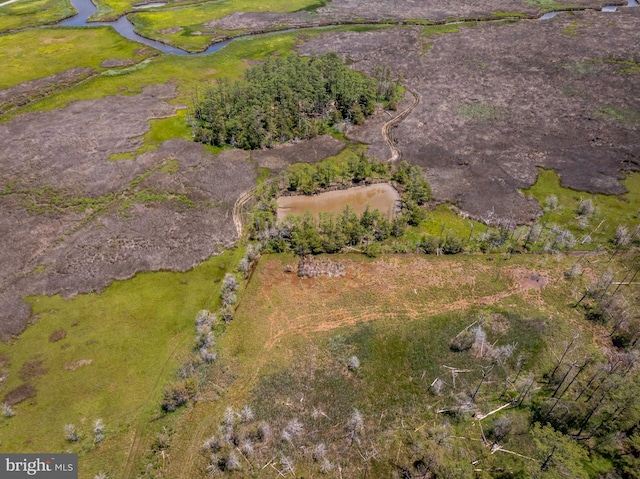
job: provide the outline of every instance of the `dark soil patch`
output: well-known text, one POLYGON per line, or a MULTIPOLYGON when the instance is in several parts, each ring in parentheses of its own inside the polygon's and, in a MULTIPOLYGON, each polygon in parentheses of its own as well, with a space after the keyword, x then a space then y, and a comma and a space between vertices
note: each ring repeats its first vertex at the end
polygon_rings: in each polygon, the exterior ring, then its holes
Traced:
POLYGON ((43 365, 42 360, 35 359, 24 363, 19 372, 18 375, 21 379, 26 380, 35 378, 43 376, 48 371, 43 365))
POLYGON ((291 142, 271 148, 251 152, 251 158, 257 162, 261 167, 268 168, 274 172, 278 172, 283 169, 295 163, 315 163, 337 154, 345 147, 345 142, 337 139, 329 135, 324 135, 305 141, 291 142))
POLYGON ((216 156, 209 153, 204 146, 185 140, 170 140, 132 160, 109 162, 111 154, 136 150, 140 143, 140 136, 149 129, 148 119, 171 115, 177 108, 164 101, 176 95, 172 85, 160 85, 145 89, 141 95, 76 102, 63 109, 19 116, 0 126, 0 155, 3 159, 0 186, 0 230, 7 232, 0 239, 0 260, 3 266, 0 276, 0 337, 6 338, 23 330, 30 312, 22 297, 34 294, 62 294, 68 297, 81 292, 100 291, 115 279, 126 279, 141 271, 173 270, 186 271, 231 244, 237 238, 232 216, 233 205, 238 196, 255 186, 255 167, 247 161, 248 153, 240 150, 228 150, 216 156), (86 204, 69 207, 72 198, 85 198, 86 204))
POLYGON ((34 385, 30 383, 25 383, 9 391, 4 397, 3 402, 11 406, 22 402, 30 398, 35 397, 37 393, 36 389, 34 385))
POLYGON ((513 218, 522 223, 533 220, 540 212, 539 204, 518 192, 536 182, 538 166, 558 170, 564 186, 586 191, 613 194, 624 193, 624 188, 619 181, 627 170, 637 171, 640 167, 640 126, 598 113, 610 106, 615 111, 640 111, 640 74, 622 73, 619 62, 636 62, 628 46, 635 43, 640 22, 640 8, 622 9, 614 15, 591 11, 561 15, 550 21, 523 21, 510 25, 483 24, 474 28, 463 28, 457 33, 424 37, 421 29, 392 29, 384 31, 331 33, 311 39, 300 47, 303 54, 321 53, 330 49, 354 61, 355 68, 371 73, 376 66, 386 64, 404 77, 404 83, 421 97, 420 105, 392 132, 405 160, 425 167, 436 199, 454 202, 465 212, 482 219, 513 218))
POLYGON ((8 354, 4 353, 0 354, 0 367, 6 367, 10 366, 10 357, 8 354))
POLYGON ((66 338, 67 334, 68 333, 64 330, 57 330, 52 333, 49 337, 49 341, 52 342, 56 342, 66 338))
POLYGON ((133 59, 117 59, 107 59, 100 63, 100 67, 105 68, 110 68, 130 66, 136 63, 133 59))
POLYGON ((43 97, 55 91, 67 88, 92 76, 98 73, 91 68, 86 67, 82 68, 78 67, 66 70, 58 73, 34 80, 18 84, 8 89, 0 90, 0 114, 19 106, 23 106, 35 100, 43 97))

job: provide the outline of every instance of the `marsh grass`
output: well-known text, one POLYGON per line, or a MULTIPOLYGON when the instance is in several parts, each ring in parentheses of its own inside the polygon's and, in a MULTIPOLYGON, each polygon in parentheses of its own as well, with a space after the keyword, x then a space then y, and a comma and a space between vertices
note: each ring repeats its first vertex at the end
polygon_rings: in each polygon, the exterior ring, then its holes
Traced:
POLYGON ((632 126, 640 124, 640 111, 630 108, 623 108, 610 105, 605 105, 596 109, 593 114, 595 118, 615 121, 623 125, 632 126))
POLYGON ((20 1, 0 7, 0 33, 8 31, 54 23, 71 16, 75 14, 76 12, 69 0, 20 0, 20 1))
POLYGON ((587 250, 610 246, 616 229, 620 225, 626 225, 631 232, 639 223, 638 213, 640 212, 640 173, 631 173, 621 182, 627 188, 627 193, 618 196, 612 195, 592 194, 573 190, 562 186, 558 175, 555 171, 541 169, 536 182, 531 188, 522 192, 532 195, 541 205, 544 211, 545 199, 554 194, 558 199, 558 207, 550 211, 545 211, 538 223, 562 225, 572 231, 577 240, 576 249, 587 250), (578 210, 581 201, 590 200, 596 209, 588 218, 581 220, 578 210), (581 239, 586 235, 590 235, 591 241, 583 243, 581 239))
POLYGON ((505 115, 503 109, 495 105, 478 103, 471 103, 469 104, 461 104, 456 106, 455 109, 456 113, 466 119, 474 121, 485 121, 498 119, 505 115))
POLYGON ((139 43, 127 40, 109 27, 82 28, 66 27, 36 29, 0 36, 0 89, 8 88, 23 82, 40 78, 76 67, 90 67, 101 71, 100 62, 109 59, 133 59, 139 63, 155 51, 141 48, 139 43))
POLYGON ((81 476, 89 477, 103 469, 116 477, 131 444, 132 434, 140 421, 146 421, 158 411, 164 385, 173 375, 193 339, 195 314, 202 309, 215 310, 218 302, 219 280, 223 277, 227 266, 235 264, 243 252, 239 249, 226 252, 185 273, 156 272, 139 274, 130 280, 115 282, 102 293, 82 294, 68 300, 58 296, 29 298, 36 321, 17 339, 8 344, 0 344, 0 354, 10 357, 9 376, 2 394, 20 384, 18 371, 36 356, 47 373, 30 379, 37 391, 36 397, 14 406, 17 415, 9 420, 1 419, 0 439, 4 450, 20 451, 67 450, 80 453, 81 476), (98 445, 93 443, 92 425, 97 418, 103 418, 106 427, 105 439, 98 445), (79 441, 71 445, 64 441, 63 424, 74 423, 79 431, 79 441), (67 331, 66 337, 56 342, 49 342, 50 334, 61 330, 67 331))
POLYGON ((316 0, 271 0, 267 2, 257 3, 250 0, 231 0, 223 2, 208 2, 200 4, 182 6, 150 12, 139 12, 128 16, 136 27, 136 31, 146 37, 163 40, 180 47, 195 51, 200 50, 211 42, 212 35, 203 24, 224 17, 234 12, 294 12, 302 10, 313 10, 324 5, 316 0), (164 35, 159 32, 172 27, 181 27, 182 31, 176 34, 164 35), (203 35, 191 35, 195 31, 201 31, 203 35))

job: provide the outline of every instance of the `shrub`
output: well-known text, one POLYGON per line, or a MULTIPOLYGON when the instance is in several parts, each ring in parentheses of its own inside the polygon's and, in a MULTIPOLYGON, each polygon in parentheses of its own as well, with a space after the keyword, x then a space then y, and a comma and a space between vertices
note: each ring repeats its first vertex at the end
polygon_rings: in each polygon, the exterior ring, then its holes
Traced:
POLYGON ((15 413, 13 409, 10 405, 5 402, 6 403, 2 403, 2 407, 3 415, 6 417, 12 417, 16 414, 15 413))
POLYGON ((187 403, 190 399, 194 397, 196 392, 195 382, 190 378, 165 390, 163 400, 161 404, 162 410, 166 412, 173 412, 179 407, 187 403))
POLYGON ((103 441, 104 439, 104 433, 105 428, 102 419, 97 419, 94 424, 94 430, 93 428, 94 436, 94 443, 99 443, 103 441))
POLYGON ((471 349, 472 345, 473 347, 474 339, 471 331, 465 330, 454 337, 451 341, 449 346, 452 351, 459 352, 471 349))
POLYGON ((66 440, 70 442, 74 442, 78 441, 79 437, 77 433, 76 428, 74 424, 66 424, 63 428, 65 437, 65 441, 66 440))
POLYGON ((463 249, 462 243, 457 237, 447 236, 442 246, 442 250, 444 254, 455 254, 460 253, 463 249))
POLYGON ((552 194, 548 196, 547 196, 544 201, 545 209, 548 211, 552 211, 558 208, 558 198, 556 195, 552 194))
POLYGON ((304 430, 302 425, 296 417, 288 422, 284 429, 283 429, 281 437, 285 440, 291 442, 295 439, 301 437, 304 430))
POLYGON ((354 355, 347 360, 347 368, 351 371, 356 371, 360 366, 360 362, 358 357, 354 355))
POLYGON ((594 214, 595 208, 591 199, 581 199, 579 203, 576 211, 579 216, 588 218, 594 214))
POLYGON ((614 244, 618 246, 626 246, 630 243, 630 238, 628 228, 620 224, 616 229, 614 236, 614 244))

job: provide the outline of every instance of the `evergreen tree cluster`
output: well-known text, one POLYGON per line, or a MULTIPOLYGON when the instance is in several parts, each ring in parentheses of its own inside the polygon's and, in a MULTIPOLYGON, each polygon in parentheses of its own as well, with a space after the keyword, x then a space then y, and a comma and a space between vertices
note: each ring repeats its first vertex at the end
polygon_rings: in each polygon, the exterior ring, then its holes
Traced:
POLYGON ((347 158, 338 161, 328 160, 313 164, 305 163, 294 165, 281 174, 281 185, 289 191, 303 193, 309 195, 336 184, 359 183, 363 181, 374 179, 391 179, 391 164, 367 158, 364 151, 351 153, 347 158))
POLYGON ((379 99, 393 105, 397 100, 397 84, 392 84, 389 69, 380 69, 378 81, 365 77, 347 67, 336 53, 328 53, 320 56, 307 58, 292 55, 285 57, 270 57, 263 64, 255 66, 246 72, 244 80, 234 82, 224 79, 205 91, 203 97, 196 100, 191 112, 190 121, 196 141, 218 146, 229 145, 245 149, 254 149, 267 147, 296 138, 307 139, 326 132, 330 126, 343 121, 360 124, 375 110, 378 93, 382 95, 379 99))

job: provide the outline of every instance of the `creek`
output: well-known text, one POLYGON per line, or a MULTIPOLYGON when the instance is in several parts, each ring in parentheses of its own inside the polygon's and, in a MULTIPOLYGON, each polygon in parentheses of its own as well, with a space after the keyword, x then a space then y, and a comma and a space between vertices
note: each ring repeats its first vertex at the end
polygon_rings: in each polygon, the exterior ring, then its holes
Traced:
MULTIPOLYGON (((128 39, 136 41, 150 46, 167 54, 186 55, 193 55, 191 56, 204 55, 218 51, 226 46, 231 40, 215 43, 202 52, 192 53, 186 51, 163 43, 140 36, 134 30, 134 26, 125 15, 121 16, 118 20, 111 22, 88 22, 88 19, 97 11, 97 7, 93 4, 91 0, 70 0, 72 4, 78 12, 75 16, 66 19, 58 23, 58 25, 67 26, 95 26, 108 25, 113 27, 119 34, 128 39)), ((142 7, 160 6, 162 4, 153 4, 143 5, 142 7)))

